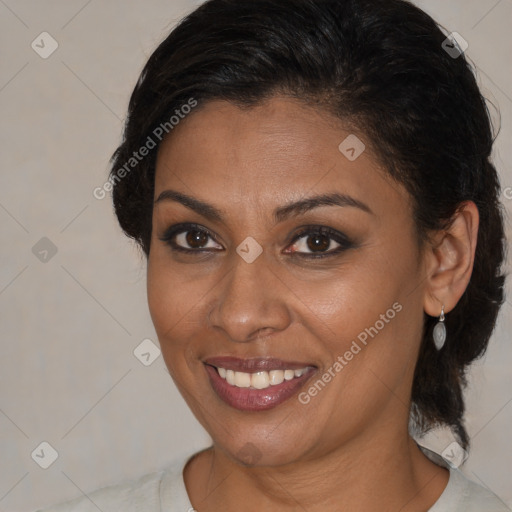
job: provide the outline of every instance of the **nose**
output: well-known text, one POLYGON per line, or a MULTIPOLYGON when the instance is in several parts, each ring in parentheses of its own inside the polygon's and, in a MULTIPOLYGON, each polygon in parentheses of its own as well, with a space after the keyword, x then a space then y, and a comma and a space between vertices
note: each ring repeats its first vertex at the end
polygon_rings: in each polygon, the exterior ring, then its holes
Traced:
POLYGON ((212 328, 222 330, 232 342, 248 342, 260 337, 284 330, 290 325, 291 317, 288 300, 292 294, 286 286, 277 276, 276 269, 272 269, 263 254, 254 262, 248 263, 235 253, 232 269, 216 289, 216 294, 209 313, 209 323, 212 328))

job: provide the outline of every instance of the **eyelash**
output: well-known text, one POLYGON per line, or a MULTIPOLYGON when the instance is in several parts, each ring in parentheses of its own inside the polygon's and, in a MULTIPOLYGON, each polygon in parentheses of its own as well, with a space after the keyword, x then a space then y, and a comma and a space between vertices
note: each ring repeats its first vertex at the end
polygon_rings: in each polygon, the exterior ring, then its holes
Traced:
MULTIPOLYGON (((354 246, 353 242, 340 232, 324 226, 307 226, 300 229, 295 235, 287 247, 293 245, 299 240, 307 235, 309 236, 318 235, 326 236, 340 244, 340 246, 328 252, 322 253, 303 253, 296 251, 291 253, 292 255, 307 259, 316 259, 334 256, 354 246)), ((179 246, 174 239, 177 235, 191 231, 197 231, 206 235, 214 241, 218 243, 212 233, 207 229, 197 224, 187 223, 183 224, 179 224, 169 227, 159 239, 170 246, 174 250, 186 254, 192 254, 196 255, 199 253, 210 252, 210 249, 189 249, 179 246)), ((218 249, 213 250, 220 252, 218 249)))

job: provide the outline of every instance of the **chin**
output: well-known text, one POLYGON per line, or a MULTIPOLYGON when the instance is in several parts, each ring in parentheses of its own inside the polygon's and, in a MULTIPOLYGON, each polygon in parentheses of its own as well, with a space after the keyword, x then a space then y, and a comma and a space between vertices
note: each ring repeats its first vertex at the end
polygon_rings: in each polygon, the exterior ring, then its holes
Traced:
POLYGON ((248 434, 226 438, 214 444, 219 448, 238 464, 248 467, 282 466, 296 462, 304 457, 311 449, 310 443, 304 437, 300 432, 290 435, 283 431, 278 435, 273 436, 270 434, 267 438, 265 434, 254 432, 252 436, 248 434))

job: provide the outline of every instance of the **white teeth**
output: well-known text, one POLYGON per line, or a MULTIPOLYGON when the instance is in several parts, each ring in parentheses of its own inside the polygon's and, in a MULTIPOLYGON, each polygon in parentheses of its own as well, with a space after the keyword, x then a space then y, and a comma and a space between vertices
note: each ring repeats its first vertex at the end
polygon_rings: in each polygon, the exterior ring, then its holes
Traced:
POLYGON ((251 375, 247 373, 236 371, 234 377, 234 382, 235 386, 243 388, 246 388, 251 386, 251 375))
POLYGON ((271 386, 272 385, 276 385, 281 384, 284 380, 284 371, 282 370, 271 370, 269 374, 269 378, 271 386))
POLYGON ((261 371, 254 373, 239 372, 219 367, 217 368, 219 375, 231 385, 242 388, 247 388, 251 387, 255 389, 265 389, 273 385, 279 385, 285 380, 289 381, 295 378, 300 377, 306 373, 307 368, 295 370, 288 369, 282 370, 261 371))
POLYGON ((291 380, 295 377, 294 370, 288 370, 288 369, 284 371, 284 379, 287 380, 291 380))
POLYGON ((268 372, 264 371, 260 371, 262 372, 253 373, 251 376, 251 386, 257 389, 264 389, 270 386, 269 377, 269 376, 268 372))

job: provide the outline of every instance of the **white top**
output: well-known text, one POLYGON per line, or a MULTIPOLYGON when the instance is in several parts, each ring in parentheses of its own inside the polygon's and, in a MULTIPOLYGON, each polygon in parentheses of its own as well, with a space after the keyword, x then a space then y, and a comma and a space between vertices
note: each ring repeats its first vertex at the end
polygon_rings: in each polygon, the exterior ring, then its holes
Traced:
MULTIPOLYGON (((96 512, 100 510, 106 512, 194 512, 187 493, 183 477, 183 470, 190 457, 177 461, 164 470, 145 475, 139 479, 100 489, 71 501, 38 512, 96 512)), ((469 480, 458 470, 452 467, 438 455, 420 447, 430 459, 450 470, 450 477, 446 488, 434 505, 430 508, 429 512, 510 512, 505 503, 485 488, 469 480)))

